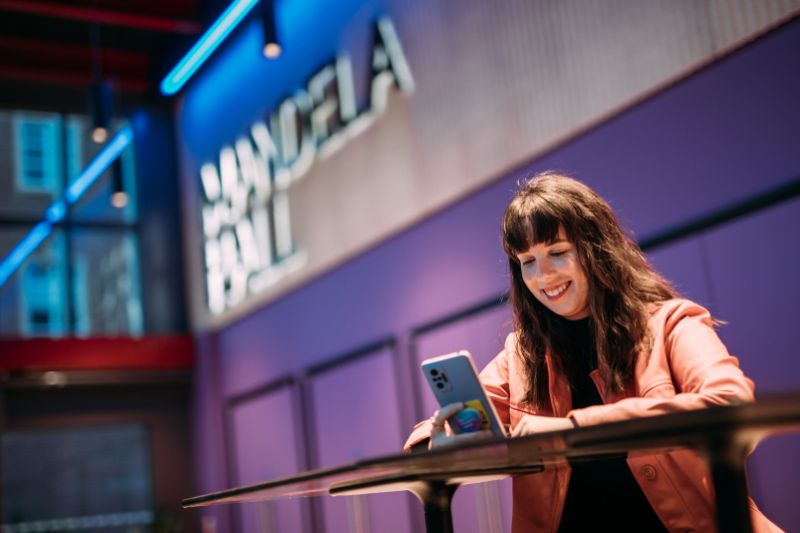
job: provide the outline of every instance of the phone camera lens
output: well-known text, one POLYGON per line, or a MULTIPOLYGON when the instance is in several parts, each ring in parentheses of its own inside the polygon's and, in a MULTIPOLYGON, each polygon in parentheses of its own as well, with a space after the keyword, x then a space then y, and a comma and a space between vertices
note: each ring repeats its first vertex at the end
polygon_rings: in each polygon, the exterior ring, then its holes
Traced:
POLYGON ((441 389, 444 388, 444 384, 441 382, 437 382, 436 384, 437 388, 441 389))
POLYGON ((437 376, 439 373, 437 369, 432 369, 431 368, 430 373, 432 376, 437 376))

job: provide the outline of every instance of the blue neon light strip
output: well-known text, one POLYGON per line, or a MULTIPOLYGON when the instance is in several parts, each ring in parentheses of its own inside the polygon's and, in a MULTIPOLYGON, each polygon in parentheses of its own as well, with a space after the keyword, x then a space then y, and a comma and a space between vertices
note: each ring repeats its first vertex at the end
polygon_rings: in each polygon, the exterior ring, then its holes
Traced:
POLYGON ((88 188, 90 188, 112 163, 118 158, 133 139, 133 130, 129 127, 125 127, 118 132, 102 149, 82 172, 78 178, 69 186, 65 194, 65 199, 67 203, 71 204, 78 200, 88 188))
POLYGON ((172 95, 178 92, 188 80, 250 11, 257 4, 258 0, 235 0, 196 43, 192 48, 168 74, 162 81, 160 87, 162 95, 172 95))
POLYGON ((50 234, 52 230, 52 225, 47 221, 42 221, 29 232, 26 236, 0 263, 0 286, 1 288, 25 260, 50 234))
POLYGON ((53 203, 45 212, 45 220, 51 223, 56 223, 62 221, 66 213, 67 204, 64 200, 60 200, 53 203))
POLYGON ((133 139, 133 130, 129 127, 124 127, 103 148, 68 188, 65 193, 64 199, 54 202, 45 212, 45 220, 36 225, 9 253, 0 263, 0 286, 1 288, 21 265, 52 232, 52 224, 63 220, 66 213, 67 204, 73 204, 86 192, 131 143, 133 139))

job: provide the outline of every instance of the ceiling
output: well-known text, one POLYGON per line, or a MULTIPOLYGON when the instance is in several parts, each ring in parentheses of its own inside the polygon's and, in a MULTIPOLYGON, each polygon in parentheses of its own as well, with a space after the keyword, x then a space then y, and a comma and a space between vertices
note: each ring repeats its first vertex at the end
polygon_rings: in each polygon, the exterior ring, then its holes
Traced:
POLYGON ((37 108, 72 111, 85 107, 89 88, 99 80, 110 81, 115 91, 115 99, 124 103, 151 101, 157 97, 160 80, 203 31, 206 26, 200 14, 209 11, 205 0, 0 0, 0 106, 8 108, 37 108))

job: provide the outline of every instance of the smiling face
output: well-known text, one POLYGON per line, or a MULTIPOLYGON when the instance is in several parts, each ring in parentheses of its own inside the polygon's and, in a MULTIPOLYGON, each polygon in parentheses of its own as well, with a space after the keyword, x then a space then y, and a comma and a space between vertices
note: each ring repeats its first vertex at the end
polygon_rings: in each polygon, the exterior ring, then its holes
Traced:
POLYGON ((535 244, 525 251, 516 254, 524 283, 535 298, 551 311, 567 319, 576 320, 587 317, 589 313, 588 291, 589 287, 588 279, 580 263, 575 245, 567 239, 564 229, 560 228, 555 241, 535 244))

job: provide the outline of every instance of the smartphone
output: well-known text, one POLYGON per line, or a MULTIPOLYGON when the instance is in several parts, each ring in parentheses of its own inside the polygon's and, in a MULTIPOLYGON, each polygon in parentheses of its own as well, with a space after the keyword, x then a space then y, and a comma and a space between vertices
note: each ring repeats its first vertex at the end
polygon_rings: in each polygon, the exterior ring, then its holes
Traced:
POLYGON ((464 402, 465 408, 449 420, 450 426, 457 433, 489 429, 497 436, 507 436, 503 426, 479 379, 477 370, 468 351, 463 350, 456 352, 424 360, 421 364, 422 371, 438 403, 442 407, 455 402, 464 402))

